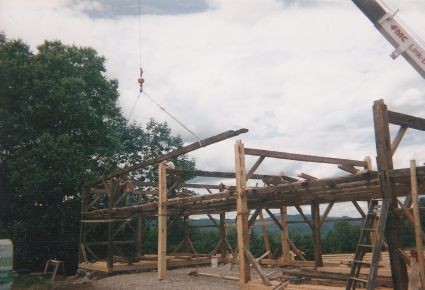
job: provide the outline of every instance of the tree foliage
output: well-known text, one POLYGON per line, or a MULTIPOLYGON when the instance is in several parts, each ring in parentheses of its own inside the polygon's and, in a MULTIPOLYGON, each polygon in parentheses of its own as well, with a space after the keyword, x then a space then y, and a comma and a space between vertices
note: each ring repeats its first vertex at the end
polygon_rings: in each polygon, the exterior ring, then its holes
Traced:
MULTIPOLYGON (((46 41, 38 47, 35 54, 22 40, 10 40, 0 33, 0 133, 0 227, 5 235, 12 238, 16 246, 17 267, 33 268, 41 265, 49 258, 59 258, 75 264, 79 234, 80 198, 80 187, 82 182, 124 165, 142 161, 182 146, 182 138, 173 136, 167 124, 150 120, 144 128, 135 123, 128 124, 117 104, 118 96, 118 82, 106 76, 105 59, 93 49, 65 45, 58 41, 46 41)), ((193 168, 194 162, 184 156, 174 160, 180 167, 193 168)), ((152 180, 156 178, 154 171, 148 169, 135 173, 137 177, 152 180)))

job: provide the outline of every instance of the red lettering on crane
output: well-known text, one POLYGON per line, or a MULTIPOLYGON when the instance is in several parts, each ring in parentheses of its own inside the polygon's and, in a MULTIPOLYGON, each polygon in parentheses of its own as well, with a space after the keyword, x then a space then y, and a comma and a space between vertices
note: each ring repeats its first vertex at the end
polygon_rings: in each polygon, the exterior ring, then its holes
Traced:
POLYGON ((397 25, 393 24, 392 26, 391 24, 391 30, 394 31, 395 34, 402 42, 406 42, 404 41, 408 40, 408 36, 405 35, 400 29, 397 25))

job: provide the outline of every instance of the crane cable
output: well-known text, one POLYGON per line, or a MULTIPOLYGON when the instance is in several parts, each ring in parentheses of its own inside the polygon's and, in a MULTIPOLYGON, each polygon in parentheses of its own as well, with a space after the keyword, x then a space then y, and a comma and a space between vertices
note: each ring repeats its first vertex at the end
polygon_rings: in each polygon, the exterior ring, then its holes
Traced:
POLYGON ((138 79, 139 84, 140 86, 140 90, 135 103, 134 104, 129 116, 129 120, 127 121, 130 121, 141 94, 143 94, 153 103, 164 112, 174 120, 181 126, 197 139, 198 139, 200 145, 202 148, 201 138, 198 136, 191 130, 180 121, 173 115, 169 112, 162 106, 157 103, 152 97, 143 90, 143 84, 144 82, 142 64, 142 47, 141 24, 141 0, 138 0, 138 21, 139 25, 138 29, 139 39, 139 61, 140 75, 138 79))
POLYGON ((180 121, 163 107, 164 106, 159 105, 151 96, 144 91, 141 93, 143 94, 153 103, 165 113, 173 119, 181 126, 197 139, 198 139, 199 142, 202 147, 201 141, 202 139, 198 136, 191 130, 180 121))

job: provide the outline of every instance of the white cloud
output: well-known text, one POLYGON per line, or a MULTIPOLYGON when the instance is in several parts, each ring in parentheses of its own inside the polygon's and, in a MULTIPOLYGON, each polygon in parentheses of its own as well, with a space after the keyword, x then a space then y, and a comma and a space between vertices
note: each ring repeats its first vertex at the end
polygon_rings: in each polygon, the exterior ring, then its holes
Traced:
MULTIPOLYGON (((384 98, 392 110, 424 117, 424 81, 403 58, 392 61, 389 55, 393 49, 351 1, 291 1, 290 5, 270 0, 229 1, 215 0, 209 2, 211 9, 198 13, 171 15, 142 15, 142 63, 145 74, 145 89, 158 102, 203 138, 229 129, 250 128, 250 133, 240 136, 248 147, 357 159, 370 155, 374 161, 375 150, 371 107, 374 99, 384 98)), ((126 116, 130 112, 138 93, 137 77, 139 64, 138 17, 133 15, 116 18, 91 18, 82 11, 88 7, 76 6, 66 0, 46 1, 3 0, 0 4, 0 26, 8 36, 21 38, 34 47, 46 39, 59 39, 66 43, 93 47, 106 57, 109 77, 119 79, 121 96, 119 101, 126 116)), ((207 170, 233 170, 233 144, 231 140, 195 152, 189 155, 196 158, 199 168, 207 170)), ((390 0, 389 6, 400 9, 399 15, 420 37, 425 38, 425 4, 421 1, 390 0)), ((294 175, 299 171, 320 176, 329 176, 338 172, 334 167, 323 167, 316 164, 303 164, 284 161, 267 161, 259 170, 270 173, 284 170, 286 174, 294 175)), ((195 142, 193 138, 143 96, 140 100, 133 115, 136 121, 145 122, 151 117, 168 122, 174 132, 181 134, 187 142, 195 142)), ((396 164, 405 164, 409 158, 423 159, 423 150, 418 146, 424 137, 406 137, 400 148, 402 154, 396 156, 396 164)), ((90 9, 102 10, 100 2, 93 1, 90 9)), ((419 136, 412 131, 410 136, 419 136)))

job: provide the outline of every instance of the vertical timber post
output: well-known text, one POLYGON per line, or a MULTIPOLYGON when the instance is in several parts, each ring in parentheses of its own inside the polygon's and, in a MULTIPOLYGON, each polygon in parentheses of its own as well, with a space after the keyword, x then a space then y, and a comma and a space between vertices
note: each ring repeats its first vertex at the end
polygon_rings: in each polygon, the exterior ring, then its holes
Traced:
MULTIPOLYGON (((82 222, 80 216, 80 244, 78 248, 79 248, 79 263, 85 261, 83 257, 82 249, 85 249, 86 239, 86 223, 82 222)), ((90 190, 85 186, 83 186, 81 192, 82 204, 81 208, 83 209, 80 211, 85 212, 87 209, 88 201, 88 197, 90 190)))
POLYGON ((166 176, 166 166, 164 163, 160 163, 159 166, 159 197, 158 220, 158 268, 157 279, 162 281, 165 277, 167 264, 166 266, 167 242, 167 199, 166 176))
POLYGON ((425 273, 424 264, 423 247, 421 234, 422 230, 420 216, 418 197, 418 186, 417 181, 416 164, 416 160, 411 160, 410 163, 411 185, 412 200, 414 221, 414 228, 415 236, 416 248, 418 255, 418 260, 420 272, 420 277, 422 288, 423 290, 425 286, 425 273))
POLYGON ((265 220, 264 222, 263 210, 261 208, 261 211, 259 213, 259 217, 261 225, 263 240, 266 253, 267 252, 269 252, 268 257, 271 258, 272 258, 272 256, 270 244, 269 238, 267 232, 266 225, 264 224, 265 220))
MULTIPOLYGON (((107 254, 107 268, 108 274, 112 274, 113 270, 113 261, 114 259, 113 254, 114 256, 113 249, 113 224, 111 220, 111 215, 109 216, 108 229, 107 254)), ((115 202, 114 197, 115 199, 115 193, 117 184, 115 178, 110 178, 109 183, 105 181, 105 188, 106 186, 108 192, 109 208, 109 213, 111 213, 115 202)))
POLYGON ((320 220, 320 210, 319 203, 315 200, 313 200, 311 206, 312 219, 313 229, 314 252, 315 266, 315 268, 324 266, 323 265, 323 263, 321 249, 321 238, 320 227, 321 229, 320 220))
POLYGON ((289 238, 288 229, 288 225, 287 220, 288 222, 287 211, 287 207, 283 205, 280 209, 281 221, 282 228, 281 233, 282 254, 282 258, 284 262, 290 262, 291 256, 289 250, 289 244, 288 242, 289 238))
POLYGON ((221 256, 223 259, 226 258, 228 249, 227 250, 227 245, 225 242, 227 238, 227 236, 225 226, 225 212, 221 212, 223 213, 220 213, 220 222, 219 227, 220 225, 221 246, 220 251, 221 252, 221 256))
POLYGON ((141 255, 141 249, 142 235, 141 230, 142 232, 142 221, 143 217, 141 216, 137 216, 136 219, 136 253, 136 257, 140 257, 141 255))
POLYGON ((383 100, 374 101, 373 110, 376 148, 377 152, 377 161, 378 173, 382 198, 390 200, 390 206, 385 230, 385 234, 388 246, 393 285, 394 290, 406 290, 408 286, 408 278, 406 265, 397 253, 397 249, 402 249, 403 245, 402 240, 402 224, 400 218, 396 212, 398 205, 396 193, 394 192, 393 185, 388 175, 388 171, 393 169, 393 165, 391 143, 387 106, 385 105, 383 100))
POLYGON ((238 241, 239 261, 240 283, 240 289, 244 288, 244 285, 250 281, 250 265, 244 251, 249 250, 248 216, 247 196, 245 191, 246 187, 246 173, 245 162, 244 145, 239 139, 235 144, 235 164, 236 182, 237 204, 237 233, 238 241))

